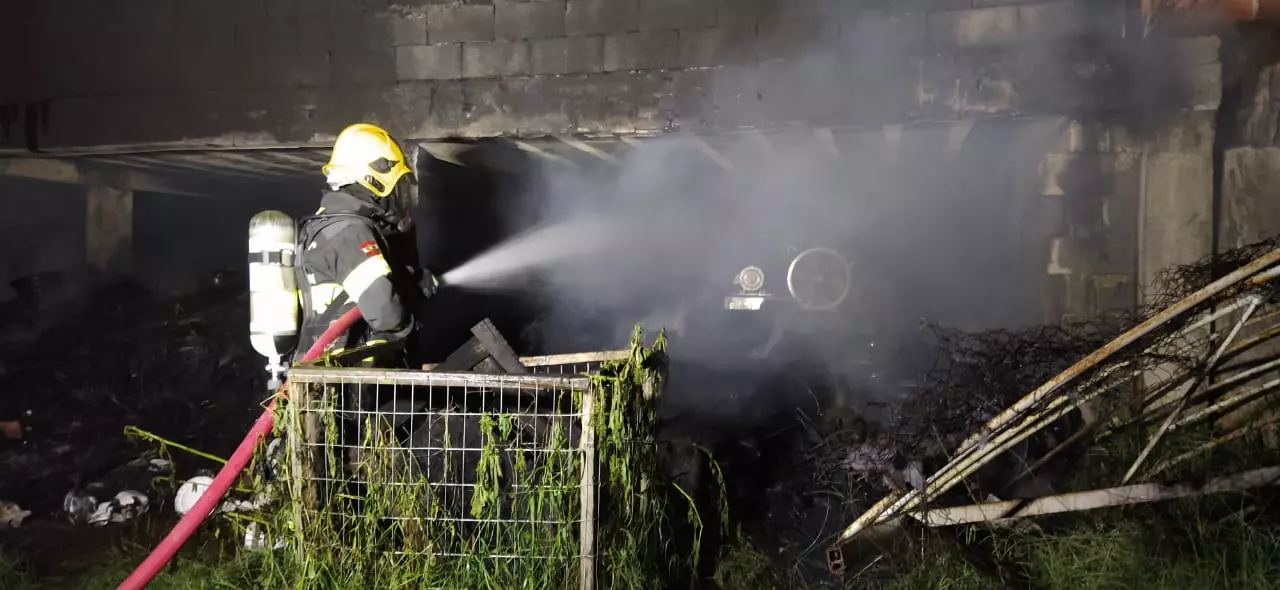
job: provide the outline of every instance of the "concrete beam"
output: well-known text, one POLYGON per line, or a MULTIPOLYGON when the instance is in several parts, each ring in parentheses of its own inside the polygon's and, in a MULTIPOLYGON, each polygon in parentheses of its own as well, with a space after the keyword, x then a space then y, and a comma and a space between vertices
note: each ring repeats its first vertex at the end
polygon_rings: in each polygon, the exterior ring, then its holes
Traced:
MULTIPOLYGON (((0 176, 60 183, 86 184, 84 174, 76 164, 65 160, 40 158, 20 158, 18 159, 0 159, 0 176)), ((121 171, 131 177, 130 184, 133 190, 209 198, 213 195, 181 188, 166 180, 157 176, 137 171, 121 171)))
POLYGON ((134 193, 130 182, 132 174, 95 171, 83 174, 82 180, 86 188, 85 199, 85 258, 88 265, 103 274, 121 274, 129 272, 132 266, 133 202, 134 193))

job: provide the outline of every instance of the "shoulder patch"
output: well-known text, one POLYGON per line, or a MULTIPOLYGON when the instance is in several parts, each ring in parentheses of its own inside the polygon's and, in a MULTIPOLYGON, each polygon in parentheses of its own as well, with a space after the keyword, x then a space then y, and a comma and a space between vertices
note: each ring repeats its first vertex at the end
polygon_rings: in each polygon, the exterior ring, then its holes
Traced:
POLYGON ((380 250, 375 240, 368 240, 359 245, 360 250, 368 257, 373 257, 381 254, 380 250))

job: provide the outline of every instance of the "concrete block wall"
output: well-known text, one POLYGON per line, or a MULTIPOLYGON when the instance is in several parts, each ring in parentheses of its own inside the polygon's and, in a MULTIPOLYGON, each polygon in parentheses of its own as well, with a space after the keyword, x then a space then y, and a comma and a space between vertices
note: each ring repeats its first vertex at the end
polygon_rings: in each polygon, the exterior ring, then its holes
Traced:
MULTIPOLYGON (((49 126, 38 133, 45 147, 150 143, 237 145, 322 142, 351 120, 372 119, 409 136, 641 132, 670 130, 705 131, 790 124, 855 125, 1024 114, 1057 114, 1152 105, 1175 108, 1213 102, 1217 79, 1192 69, 1151 68, 1151 55, 1121 38, 1130 19, 1121 0, 1057 0, 1017 3, 983 0, 836 1, 832 0, 494 0, 490 1, 388 0, 49 0, 30 21, 36 38, 28 54, 38 62, 25 86, 37 98, 50 100, 49 126)), ((13 138, 0 146, 19 147, 24 141, 13 138)))
MULTIPOLYGON (((128 144, 235 145, 322 144, 356 119, 380 123, 405 137, 716 131, 796 125, 861 127, 901 139, 903 125, 949 121, 964 129, 977 120, 1031 119, 1056 125, 1056 145, 1042 161, 1018 173, 1036 177, 1020 215, 1043 251, 1048 320, 1130 306, 1158 267, 1197 258, 1206 248, 1204 208, 1211 204, 1214 113, 1222 98, 1218 39, 1137 40, 1132 3, 1121 0, 465 0, 49 0, 27 8, 3 7, 28 35, 0 36, 0 44, 18 45, 26 59, 3 67, 0 80, 17 80, 0 99, 0 148, 61 147, 128 144)), ((1268 77, 1246 133, 1257 149, 1270 149, 1277 135, 1268 77)), ((1234 161, 1245 179, 1259 176, 1246 168, 1271 156, 1239 153, 1234 161)))
POLYGON ((1224 158, 1219 234, 1220 248, 1225 249, 1280 235, 1280 166, 1280 41, 1268 30, 1256 30, 1238 40, 1240 46, 1249 50, 1236 53, 1244 58, 1236 66, 1238 74, 1233 81, 1239 94, 1237 103, 1223 106, 1234 109, 1235 126, 1226 130, 1228 137, 1224 158))
POLYGON ((1160 118, 1154 130, 1135 129, 1130 120, 1099 118, 1085 121, 1064 119, 1057 151, 1047 154, 1040 165, 1042 218, 1049 238, 1046 272, 1049 276, 1047 321, 1129 309, 1148 300, 1157 273, 1166 267, 1197 261, 1212 252, 1212 152, 1215 133, 1215 111, 1206 109, 1170 113, 1160 118))
POLYGON ((1047 155, 1040 165, 1044 217, 1051 226, 1046 271, 1049 276, 1047 321, 1132 308, 1147 301, 1159 271, 1170 266, 1192 262, 1212 253, 1213 185, 1212 156, 1221 91, 1220 41, 1215 37, 1179 39, 1147 48, 1188 74, 1190 99, 1181 110, 1144 109, 1089 117, 1064 119, 1057 150, 1047 155))

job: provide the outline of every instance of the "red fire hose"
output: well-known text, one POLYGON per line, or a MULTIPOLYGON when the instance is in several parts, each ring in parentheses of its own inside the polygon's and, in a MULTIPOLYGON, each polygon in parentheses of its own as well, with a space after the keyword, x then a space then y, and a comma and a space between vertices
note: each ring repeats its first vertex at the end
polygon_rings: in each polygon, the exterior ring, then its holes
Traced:
MULTIPOLYGON (((118 590, 138 590, 145 587, 169 561, 212 511, 250 460, 258 443, 269 434, 273 426, 275 401, 278 397, 273 397, 267 408, 256 421, 244 439, 199 499, 141 564, 118 586, 118 590)), ((303 356, 302 363, 319 357, 330 343, 351 327, 360 316, 359 308, 355 308, 341 316, 328 328, 303 356)), ((284 396, 285 389, 281 388, 276 396, 284 396)))

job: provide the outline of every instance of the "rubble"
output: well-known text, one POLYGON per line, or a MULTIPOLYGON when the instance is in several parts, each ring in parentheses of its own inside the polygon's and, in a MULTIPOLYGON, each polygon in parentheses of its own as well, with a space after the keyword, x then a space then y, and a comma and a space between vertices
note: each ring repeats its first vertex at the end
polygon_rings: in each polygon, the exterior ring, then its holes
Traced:
MULTIPOLYGON (((9 318, 27 316, 26 324, 43 326, 37 335, 0 342, 6 370, 0 374, 0 421, 20 420, 22 439, 0 436, 0 497, 12 498, 40 515, 64 510, 87 522, 100 503, 84 514, 81 505, 89 491, 146 490, 172 470, 172 458, 150 455, 139 457, 149 443, 135 441, 124 435, 126 426, 135 426, 178 443, 194 442, 214 455, 227 455, 234 447, 266 397, 263 364, 248 344, 248 296, 234 283, 180 298, 157 293, 130 282, 116 282, 85 292, 78 298, 47 309, 27 309, 19 303, 7 304, 0 314, 9 318), (80 491, 74 506, 59 506, 57 502, 69 488, 80 491)), ((179 467, 189 473, 210 464, 202 459, 184 456, 179 467)))
MULTIPOLYGON (((937 363, 896 409, 892 421, 873 433, 841 431, 823 433, 826 443, 809 454, 809 461, 824 482, 839 482, 851 498, 901 489, 904 484, 919 488, 922 471, 930 474, 963 439, 1014 402, 1149 316, 1278 246, 1280 240, 1272 239, 1241 247, 1195 263, 1166 269, 1159 273, 1146 305, 1142 309, 1014 331, 1007 330, 967 333, 930 323, 921 325, 933 333, 938 345, 937 363)), ((1173 364, 1188 368, 1201 361, 1199 355, 1149 351, 1129 353, 1135 366, 1150 367, 1173 364)), ((1007 484, 1007 473, 996 467, 991 473, 1003 473, 1007 484)))

